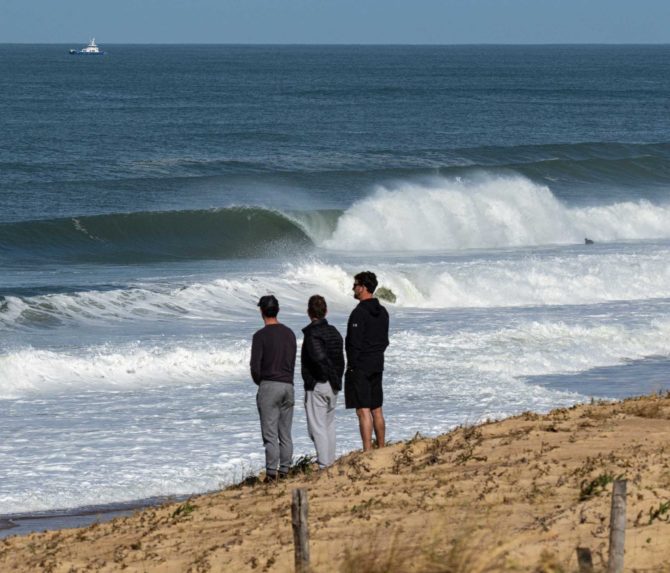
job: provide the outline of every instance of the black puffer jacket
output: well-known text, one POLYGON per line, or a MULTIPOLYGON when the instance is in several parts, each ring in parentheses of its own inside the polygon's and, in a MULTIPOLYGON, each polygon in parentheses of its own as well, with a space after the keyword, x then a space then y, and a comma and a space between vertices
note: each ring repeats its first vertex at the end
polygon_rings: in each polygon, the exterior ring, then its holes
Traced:
POLYGON ((344 368, 343 340, 337 329, 324 319, 314 320, 303 329, 304 337, 301 353, 301 370, 305 391, 312 391, 318 381, 329 381, 334 392, 338 392, 342 387, 342 379, 344 368))
POLYGON ((384 352, 389 344, 388 334, 389 330, 389 316, 387 311, 375 297, 359 302, 350 315, 347 328, 346 342, 347 370, 363 370, 369 372, 381 372, 384 368, 384 352))

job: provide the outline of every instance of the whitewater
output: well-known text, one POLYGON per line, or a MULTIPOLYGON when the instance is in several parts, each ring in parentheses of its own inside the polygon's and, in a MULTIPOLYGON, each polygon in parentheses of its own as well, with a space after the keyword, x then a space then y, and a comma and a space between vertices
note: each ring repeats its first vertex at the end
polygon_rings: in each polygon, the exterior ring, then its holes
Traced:
MULTIPOLYGON (((7 475, 0 500, 4 514, 51 510, 207 491, 235 481, 262 466, 251 382, 248 376, 250 337, 260 325, 255 304, 259 295, 272 292, 282 301, 281 319, 298 333, 306 323, 305 306, 308 295, 318 292, 328 298, 331 322, 343 330, 354 302, 350 293, 352 274, 363 268, 374 268, 383 286, 393 291, 391 345, 388 351, 387 414, 391 439, 408 438, 414 433, 437 434, 459 424, 507 416, 527 410, 542 411, 592 398, 621 395, 619 390, 588 376, 602 368, 623 367, 670 355, 670 222, 668 207, 643 201, 578 207, 567 207, 544 186, 517 175, 470 180, 438 178, 377 188, 339 213, 280 211, 253 206, 224 209, 225 217, 238 216, 237 230, 249 221, 245 236, 254 234, 256 214, 283 220, 288 236, 304 233, 310 246, 294 253, 295 243, 283 242, 291 256, 273 260, 258 254, 240 262, 188 264, 158 261, 127 284, 63 284, 59 292, 45 292, 38 284, 21 294, 3 296, 0 328, 10 339, 0 356, 1 398, 12 437, 0 447, 0 461, 7 475), (576 374, 581 375, 581 388, 560 381, 576 374), (582 243, 586 234, 596 243, 582 243)), ((356 424, 351 413, 339 408, 338 453, 358 447, 356 424)), ((297 455, 312 453, 301 408, 296 409, 295 432, 297 455)), ((77 231, 89 242, 115 239, 79 219, 77 231)), ((207 227, 189 228, 192 244, 211 241, 207 227)), ((268 248, 268 236, 262 228, 255 236, 262 251, 268 248)), ((57 246, 63 258, 72 255, 72 241, 57 246)), ((109 259, 96 262, 109 273, 109 259)), ((138 244, 153 253, 153 244, 138 244)))
MULTIPOLYGON (((264 459, 253 385, 248 370, 251 337, 262 325, 255 302, 268 292, 280 299, 280 320, 296 332, 300 346, 309 296, 318 292, 328 300, 330 322, 343 332, 354 304, 351 288, 354 273, 371 269, 397 299, 386 303, 392 320, 384 383, 388 440, 440 434, 458 425, 585 402, 670 390, 670 122, 667 118, 667 47, 224 47, 115 47, 114 56, 98 63, 70 58, 56 46, 34 47, 42 56, 32 59, 16 47, 0 46, 0 104, 6 112, 0 122, 0 359, 0 517, 100 506, 215 490, 262 469, 264 459)), ((340 400, 337 411, 337 452, 341 455, 360 446, 356 417, 340 400)), ((298 374, 293 434, 296 456, 314 454, 305 423, 302 386, 298 374)))

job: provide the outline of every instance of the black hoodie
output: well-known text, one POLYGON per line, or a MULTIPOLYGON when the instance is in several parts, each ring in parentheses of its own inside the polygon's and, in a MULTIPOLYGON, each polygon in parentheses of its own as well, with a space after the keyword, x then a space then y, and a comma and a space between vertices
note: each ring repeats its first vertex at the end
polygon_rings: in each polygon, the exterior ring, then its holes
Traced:
POLYGON ((359 369, 369 372, 381 372, 384 368, 384 352, 388 345, 389 317, 388 313, 375 297, 360 302, 354 309, 349 318, 345 343, 347 359, 347 367, 350 371, 359 369))

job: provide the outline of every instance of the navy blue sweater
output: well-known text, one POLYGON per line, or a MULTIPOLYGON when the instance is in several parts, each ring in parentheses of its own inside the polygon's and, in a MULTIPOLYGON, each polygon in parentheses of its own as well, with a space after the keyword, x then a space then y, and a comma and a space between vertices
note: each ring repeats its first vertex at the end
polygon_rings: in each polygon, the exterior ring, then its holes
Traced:
POLYGON ((252 378, 256 384, 260 384, 261 380, 268 380, 293 383, 297 347, 295 335, 291 329, 282 324, 278 323, 265 326, 254 334, 252 342, 250 368, 252 378))

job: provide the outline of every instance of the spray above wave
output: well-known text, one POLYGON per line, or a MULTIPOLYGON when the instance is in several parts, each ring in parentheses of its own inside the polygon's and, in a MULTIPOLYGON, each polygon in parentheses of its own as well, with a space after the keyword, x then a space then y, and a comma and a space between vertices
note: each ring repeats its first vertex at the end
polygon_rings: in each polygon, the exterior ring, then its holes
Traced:
POLYGON ((129 263, 162 260, 220 258, 255 258, 280 253, 291 253, 312 245, 312 241, 297 222, 276 211, 251 207, 232 207, 223 209, 195 211, 143 212, 91 216, 67 219, 38 220, 0 225, 0 253, 11 258, 44 260, 49 259, 88 262, 114 262, 129 263))
POLYGON ((467 180, 436 178, 429 184, 403 183, 394 188, 381 188, 373 195, 355 204, 342 215, 332 236, 320 244, 325 248, 339 250, 402 251, 431 251, 581 243, 587 237, 600 241, 670 238, 670 207, 653 204, 647 201, 627 202, 584 208, 569 208, 562 204, 546 186, 539 185, 521 176, 482 177, 467 180))
POLYGON ((584 192, 583 183, 589 183, 588 190, 593 191, 593 184, 606 186, 610 191, 617 189, 623 194, 626 187, 639 196, 640 191, 660 185, 665 187, 670 179, 670 146, 664 143, 652 144, 634 144, 594 142, 590 143, 531 145, 473 148, 458 150, 458 156, 463 159, 456 164, 448 163, 446 169, 440 167, 440 174, 446 176, 464 175, 478 169, 512 170, 533 180, 554 180, 565 192, 575 185, 584 192))

